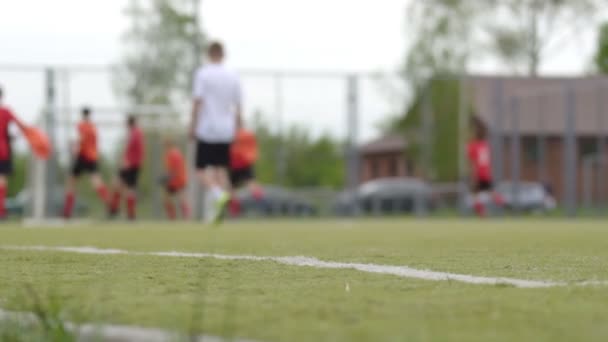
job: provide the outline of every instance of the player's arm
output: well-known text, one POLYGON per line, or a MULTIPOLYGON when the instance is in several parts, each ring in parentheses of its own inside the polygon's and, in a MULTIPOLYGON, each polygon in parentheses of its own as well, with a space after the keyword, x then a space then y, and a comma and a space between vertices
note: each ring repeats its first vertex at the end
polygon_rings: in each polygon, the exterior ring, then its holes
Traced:
POLYGON ((191 116, 190 131, 189 133, 191 138, 195 139, 195 131, 198 123, 200 110, 202 108, 202 104, 203 102, 202 98, 194 98, 192 108, 191 116))
POLYGON ((235 99, 235 111, 237 123, 237 128, 242 128, 244 124, 243 121, 242 95, 242 90, 241 85, 239 80, 237 84, 236 94, 235 99))
POLYGON ((203 74, 202 70, 197 70, 194 77, 193 92, 193 97, 192 106, 190 127, 189 132, 191 138, 194 139, 195 137, 196 128, 198 124, 198 120, 200 120, 199 115, 203 105, 204 86, 203 85, 203 74))

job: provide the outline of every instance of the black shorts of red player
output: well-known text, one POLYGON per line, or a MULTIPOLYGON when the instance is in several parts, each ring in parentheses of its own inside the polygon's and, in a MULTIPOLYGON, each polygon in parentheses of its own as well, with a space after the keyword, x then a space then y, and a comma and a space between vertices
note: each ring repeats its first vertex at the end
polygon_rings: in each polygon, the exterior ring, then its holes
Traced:
POLYGON ((231 169, 229 174, 231 185, 235 188, 239 188, 245 185, 249 182, 255 179, 255 172, 253 166, 237 169, 231 169))
POLYGON ((72 168, 72 175, 77 178, 83 173, 93 174, 97 172, 98 168, 97 161, 93 161, 89 160, 82 156, 78 156, 72 168))
POLYGON ((492 180, 477 180, 474 187, 474 192, 476 193, 489 192, 493 191, 493 184, 492 180))
POLYGON ((125 185, 130 189, 135 189, 137 186, 139 175, 139 167, 131 167, 129 168, 121 169, 119 173, 119 176, 123 184, 125 185))
POLYGON ((12 174, 13 170, 13 168, 12 159, 8 158, 10 159, 0 160, 0 175, 5 176, 9 176, 12 174))
POLYGON ((166 185, 165 188, 168 194, 173 195, 178 193, 185 189, 185 186, 176 187, 171 185, 166 185))

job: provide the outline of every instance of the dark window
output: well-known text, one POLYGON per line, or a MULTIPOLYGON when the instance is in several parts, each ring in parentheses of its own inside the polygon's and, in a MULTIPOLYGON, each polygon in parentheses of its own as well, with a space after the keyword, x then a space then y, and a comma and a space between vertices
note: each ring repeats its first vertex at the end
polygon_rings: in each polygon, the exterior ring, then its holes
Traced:
POLYGON ((586 138, 580 138, 578 141, 579 156, 582 157, 587 157, 592 156, 597 154, 599 150, 598 147, 598 139, 585 137, 586 138))
POLYGON ((525 157, 525 161, 530 162, 539 162, 541 157, 539 150, 540 144, 540 140, 536 137, 528 137, 523 139, 522 145, 524 157, 525 157))
POLYGON ((393 157, 389 159, 389 176, 392 177, 397 177, 398 175, 398 167, 397 158, 395 157, 393 157))
POLYGON ((370 158, 370 162, 369 160, 370 166, 370 170, 371 178, 378 178, 379 176, 379 166, 377 161, 376 158, 370 158))

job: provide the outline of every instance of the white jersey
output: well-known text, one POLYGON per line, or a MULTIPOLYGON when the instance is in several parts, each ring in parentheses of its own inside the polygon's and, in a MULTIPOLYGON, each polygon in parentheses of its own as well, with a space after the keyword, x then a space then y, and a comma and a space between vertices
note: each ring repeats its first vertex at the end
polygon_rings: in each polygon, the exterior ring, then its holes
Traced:
POLYGON ((202 100, 202 105, 198 114, 196 133, 197 138, 202 141, 212 143, 228 143, 232 142, 235 136, 237 126, 236 107, 241 105, 241 89, 240 82, 236 73, 228 69, 223 64, 210 64, 198 69, 195 74, 193 94, 194 98, 202 100))

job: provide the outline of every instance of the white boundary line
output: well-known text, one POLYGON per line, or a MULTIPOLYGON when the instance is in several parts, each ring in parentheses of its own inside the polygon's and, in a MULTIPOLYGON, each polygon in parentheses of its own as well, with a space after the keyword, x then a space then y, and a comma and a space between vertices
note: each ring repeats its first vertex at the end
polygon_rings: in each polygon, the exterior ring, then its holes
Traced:
MULTIPOLYGON (((179 337, 187 337, 176 332, 153 328, 146 328, 134 326, 129 326, 105 324, 87 324, 79 325, 69 322, 65 322, 65 328, 70 332, 74 334, 78 341, 96 341, 102 338, 106 341, 120 342, 139 341, 153 342, 176 341, 182 340, 179 337)), ((38 320, 35 314, 27 312, 17 312, 0 309, 0 321, 10 321, 12 320, 24 325, 36 324, 38 320)), ((188 338, 188 341, 207 342, 220 342, 227 340, 223 338, 214 336, 202 335, 188 338)), ((230 341, 243 342, 254 342, 251 340, 240 339, 229 339, 230 341)))
POLYGON ((363 263, 353 263, 326 261, 311 257, 301 256, 286 256, 282 257, 270 256, 236 255, 229 255, 209 253, 183 252, 172 251, 168 252, 139 252, 116 249, 104 249, 93 247, 39 246, 0 246, 0 250, 37 251, 64 252, 70 253, 104 255, 130 255, 193 258, 207 258, 225 260, 268 261, 292 266, 322 268, 327 269, 350 269, 368 273, 392 275, 405 278, 410 278, 434 281, 453 281, 472 284, 491 285, 508 285, 520 288, 544 288, 566 286, 608 286, 608 281, 599 281, 593 280, 581 282, 548 281, 538 280, 530 280, 501 277, 487 277, 417 269, 406 266, 400 266, 363 263))

